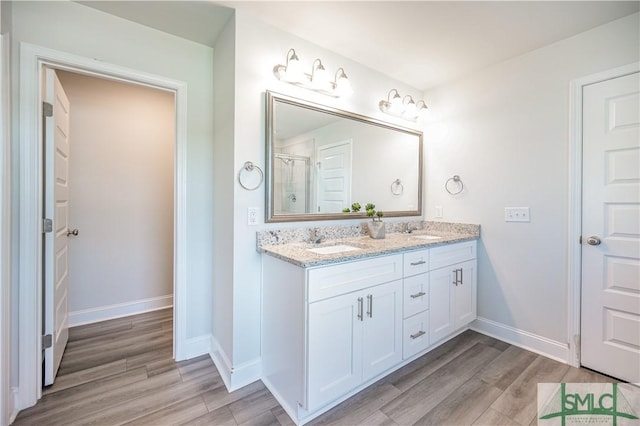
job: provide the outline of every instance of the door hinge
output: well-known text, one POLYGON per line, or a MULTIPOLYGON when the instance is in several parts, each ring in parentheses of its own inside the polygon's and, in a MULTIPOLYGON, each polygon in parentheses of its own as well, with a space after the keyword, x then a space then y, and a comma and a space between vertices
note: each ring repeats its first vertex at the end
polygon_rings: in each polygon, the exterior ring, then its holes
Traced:
POLYGON ((52 104, 47 102, 43 102, 43 116, 48 117, 52 117, 53 115, 53 106, 52 104))
POLYGON ((53 223, 52 219, 46 218, 43 219, 42 228, 42 233, 49 233, 53 231, 53 223))
POLYGON ((42 350, 47 349, 52 347, 52 334, 42 335, 42 350))

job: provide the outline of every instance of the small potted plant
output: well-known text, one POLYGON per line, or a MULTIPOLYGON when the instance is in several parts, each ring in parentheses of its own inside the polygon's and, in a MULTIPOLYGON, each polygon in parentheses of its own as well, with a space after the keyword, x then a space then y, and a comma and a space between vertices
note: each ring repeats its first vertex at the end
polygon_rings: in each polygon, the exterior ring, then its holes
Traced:
POLYGON ((384 215, 382 211, 375 211, 375 205, 369 202, 365 207, 367 217, 371 217, 373 221, 367 222, 367 226, 369 233, 370 237, 374 239, 384 239, 386 231, 385 230, 385 225, 382 219, 383 215, 384 215))

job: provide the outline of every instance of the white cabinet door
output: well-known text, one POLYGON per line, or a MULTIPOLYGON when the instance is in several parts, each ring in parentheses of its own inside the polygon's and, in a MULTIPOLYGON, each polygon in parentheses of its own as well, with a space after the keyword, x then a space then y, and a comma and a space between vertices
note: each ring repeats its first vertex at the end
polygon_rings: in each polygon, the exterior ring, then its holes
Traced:
POLYGON ((399 363, 402 359, 402 281, 398 280, 387 284, 376 286, 365 291, 365 312, 363 325, 363 382, 370 379, 399 363))
POLYGON ((453 299, 454 307, 454 325, 456 330, 476 319, 477 313, 476 307, 477 303, 476 269, 476 260, 471 260, 451 267, 455 270, 458 270, 458 284, 454 286, 454 295, 453 299))
POLYGON ((309 305, 307 387, 307 410, 311 411, 346 393, 360 384, 362 379, 362 321, 358 318, 359 310, 364 308, 364 299, 360 307, 358 299, 364 297, 357 293, 350 293, 314 303, 309 305))
POLYGON ((453 287, 454 287, 453 280, 455 266, 451 266, 434 270, 429 272, 429 299, 430 303, 429 308, 429 319, 430 341, 432 344, 440 340, 450 334, 455 329, 454 322, 453 287))

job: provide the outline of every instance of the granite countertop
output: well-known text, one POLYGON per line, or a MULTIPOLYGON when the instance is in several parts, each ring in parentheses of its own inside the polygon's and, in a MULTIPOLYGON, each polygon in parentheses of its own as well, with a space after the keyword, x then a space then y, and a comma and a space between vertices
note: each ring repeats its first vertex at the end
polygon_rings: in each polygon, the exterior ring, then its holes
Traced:
MULTIPOLYGON (((479 236, 479 225, 449 224, 454 226, 429 226, 429 222, 424 222, 418 229, 410 233, 396 232, 387 232, 385 239, 373 239, 366 235, 352 235, 339 237, 340 233, 331 228, 331 235, 338 235, 337 238, 323 238, 321 243, 315 244, 305 240, 280 241, 280 236, 274 231, 268 231, 270 235, 275 237, 275 240, 270 241, 263 239, 258 234, 258 241, 257 250, 301 267, 312 267, 328 265, 335 263, 403 252, 409 250, 415 250, 466 241, 477 240, 479 236), (309 251, 309 249, 335 246, 338 245, 345 245, 357 248, 357 250, 325 254, 320 254, 309 251), (418 238, 427 235, 439 238, 429 239, 418 238)), ((322 235, 323 228, 312 228, 300 231, 297 235, 309 235, 309 232, 315 232, 322 235)), ((288 234, 296 234, 289 229, 288 234)))

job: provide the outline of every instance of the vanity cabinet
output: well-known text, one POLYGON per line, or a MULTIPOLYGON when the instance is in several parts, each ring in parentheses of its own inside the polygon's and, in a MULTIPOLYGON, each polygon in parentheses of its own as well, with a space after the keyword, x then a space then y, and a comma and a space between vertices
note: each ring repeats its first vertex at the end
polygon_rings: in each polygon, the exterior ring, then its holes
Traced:
POLYGON ((476 255, 475 251, 476 245, 472 242, 434 248, 430 254, 430 262, 438 268, 429 271, 430 311, 430 317, 429 332, 431 345, 474 320, 477 314, 476 255))
POLYGON ((448 336, 474 319, 476 295, 475 284, 475 240, 426 249, 410 250, 400 253, 304 268, 269 255, 263 256, 263 325, 262 354, 263 382, 297 424, 305 423, 376 380, 428 351, 430 346, 448 336))

